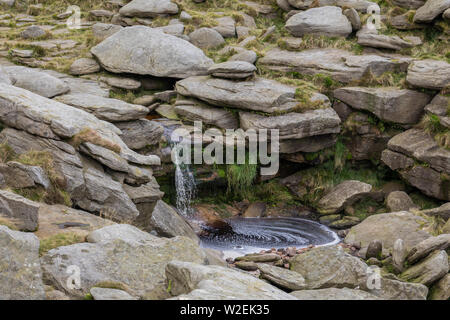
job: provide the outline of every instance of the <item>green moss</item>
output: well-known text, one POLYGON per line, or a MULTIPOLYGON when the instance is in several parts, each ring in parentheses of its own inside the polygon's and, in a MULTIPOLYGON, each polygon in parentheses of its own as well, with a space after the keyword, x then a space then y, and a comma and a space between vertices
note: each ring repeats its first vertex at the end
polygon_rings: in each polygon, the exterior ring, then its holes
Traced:
POLYGON ((44 239, 41 239, 40 242, 39 254, 42 255, 55 248, 63 246, 67 246, 72 244, 84 242, 85 238, 77 234, 73 233, 61 233, 49 237, 44 239))

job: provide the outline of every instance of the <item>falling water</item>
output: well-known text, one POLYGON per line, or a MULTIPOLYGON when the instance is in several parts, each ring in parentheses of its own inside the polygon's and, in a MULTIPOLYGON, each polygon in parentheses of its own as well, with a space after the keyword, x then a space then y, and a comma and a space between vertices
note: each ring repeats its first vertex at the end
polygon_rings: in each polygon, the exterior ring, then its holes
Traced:
POLYGON ((173 143, 171 148, 175 150, 175 164, 176 168, 175 173, 176 200, 176 206, 178 210, 183 216, 188 217, 193 215, 193 209, 191 206, 191 202, 195 195, 196 188, 195 179, 189 165, 184 163, 181 163, 180 158, 180 151, 177 143, 173 143))

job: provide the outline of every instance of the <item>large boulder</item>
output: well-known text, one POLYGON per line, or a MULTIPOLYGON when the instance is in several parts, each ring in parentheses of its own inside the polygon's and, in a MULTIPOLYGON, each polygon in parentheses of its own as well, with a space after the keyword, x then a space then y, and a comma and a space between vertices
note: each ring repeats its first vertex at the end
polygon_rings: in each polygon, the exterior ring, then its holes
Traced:
POLYGON ((387 250, 393 248, 394 244, 397 239, 402 239, 407 250, 410 250, 412 247, 431 236, 427 231, 423 230, 426 220, 409 212, 397 212, 393 213, 387 213, 372 215, 368 217, 361 223, 351 228, 344 241, 349 244, 358 244, 363 249, 367 248, 370 242, 377 239, 382 241, 383 249, 387 250))
POLYGON ((403 191, 393 191, 387 196, 385 201, 386 203, 386 207, 391 211, 389 212, 409 211, 414 209, 418 209, 418 208, 414 203, 410 197, 409 198, 408 194, 403 191))
POLYGON ((426 23, 430 22, 437 17, 447 9, 450 8, 450 0, 427 0, 424 5, 417 9, 414 16, 413 21, 419 23, 426 23))
POLYGON ((372 186, 366 183, 355 180, 349 180, 341 183, 336 186, 329 192, 323 197, 319 200, 317 207, 318 211, 323 214, 333 214, 339 212, 347 206, 352 204, 358 200, 365 196, 372 190, 372 186))
POLYGON ((427 256, 430 253, 436 250, 445 250, 450 247, 450 234, 442 234, 435 237, 431 237, 419 243, 412 248, 408 254, 407 258, 408 264, 412 264, 427 256))
POLYGON ((292 271, 281 267, 273 266, 273 265, 261 263, 257 265, 260 272, 261 278, 266 280, 278 287, 288 290, 300 290, 305 288, 305 280, 302 275, 297 272, 292 271))
POLYGON ((169 239, 163 238, 158 238, 133 227, 121 227, 112 226, 96 230, 96 236, 90 238, 93 243, 81 243, 57 248, 49 251, 41 260, 43 270, 45 278, 57 288, 63 290, 71 296, 82 297, 88 293, 90 288, 101 282, 120 282, 129 287, 132 294, 141 297, 162 288, 165 278, 164 274, 167 263, 175 259, 189 262, 204 263, 205 259, 204 251, 193 241, 184 237, 177 237, 169 239), (80 287, 68 287, 66 268, 72 265, 80 267, 80 287), (108 235, 102 235, 103 231, 108 235))
POLYGON ((305 278, 306 284, 306 288, 311 289, 317 289, 333 287, 338 288, 355 288, 362 283, 366 281, 368 266, 360 259, 345 252, 341 246, 326 246, 324 247, 317 247, 306 252, 295 256, 290 260, 291 270, 299 273, 305 278))
POLYGON ((249 77, 253 75, 257 68, 252 64, 248 62, 242 61, 228 61, 222 63, 216 64, 212 66, 208 69, 208 73, 215 77, 229 79, 244 79, 249 77))
POLYGON ((36 203, 16 194, 6 191, 0 189, 0 216, 5 216, 15 222, 14 224, 21 230, 26 231, 36 231, 38 227, 38 221, 40 204, 36 203))
POLYGON ((40 244, 38 239, 35 235, 11 230, 5 226, 0 226, 0 300, 41 300, 45 298, 44 286, 42 280, 42 273, 39 261, 39 248, 40 244))
POLYGON ((378 297, 383 300, 427 300, 428 289, 425 285, 418 283, 412 283, 395 280, 384 277, 381 277, 379 283, 379 287, 375 286, 368 288, 367 282, 362 284, 361 289, 370 293, 378 297))
POLYGON ((236 108, 265 112, 269 113, 292 110, 298 103, 295 99, 295 92, 296 88, 279 83, 275 81, 261 78, 257 78, 247 81, 235 81, 205 76, 189 77, 177 82, 176 89, 178 93, 185 96, 194 97, 216 106, 236 108))
POLYGON ((294 297, 259 279, 249 274, 228 268, 219 266, 205 266, 194 263, 175 261, 171 261, 166 268, 166 276, 170 284, 171 293, 178 300, 276 300, 295 300, 294 297))
POLYGON ((300 300, 381 300, 377 296, 361 290, 345 288, 325 288, 327 289, 307 290, 292 291, 294 292, 289 293, 294 296, 300 300))
POLYGON ((427 59, 428 60, 420 60, 412 62, 409 66, 406 79, 407 83, 420 88, 426 88, 435 90, 439 90, 449 85, 450 81, 450 64, 444 61, 427 59))
POLYGON ((122 29, 91 49, 92 53, 106 70, 116 73, 128 73, 164 77, 185 78, 190 76, 206 74, 209 67, 213 65, 213 61, 205 56, 203 51, 186 41, 175 36, 169 35, 157 30, 143 26, 135 26, 122 29))
POLYGON ((358 38, 358 44, 364 46, 394 50, 401 50, 406 48, 410 48, 415 46, 414 42, 404 40, 398 36, 391 36, 385 35, 369 32, 360 32, 357 34, 358 38))
POLYGON ((379 118, 384 121, 406 124, 414 124, 419 121, 423 113, 424 108, 431 99, 429 95, 425 93, 406 89, 386 88, 347 87, 334 90, 334 97, 344 102, 355 109, 362 110, 366 110, 374 114, 379 118))
POLYGON ((334 36, 340 36, 347 37, 352 31, 352 26, 346 16, 342 14, 342 8, 331 6, 323 6, 325 7, 314 8, 298 13, 289 18, 286 23, 286 29, 290 31, 295 36, 301 37, 305 34, 324 35, 333 37, 334 36))
POLYGON ((443 250, 437 250, 422 261, 414 265, 406 270, 400 274, 400 278, 409 281, 423 284, 428 286, 432 284, 436 281, 440 279, 448 273, 449 269, 448 254, 443 250))
POLYGON ((145 117, 148 113, 149 109, 143 106, 127 103, 121 100, 102 97, 89 94, 68 94, 57 97, 56 100, 71 106, 78 108, 95 115, 99 119, 111 122, 117 122, 134 120, 145 117))
POLYGON ((141 119, 133 121, 129 121, 114 123, 121 131, 120 136, 124 142, 130 149, 137 150, 142 149, 149 145, 151 146, 156 145, 160 142, 164 129, 161 125, 156 122, 145 119, 141 119))
POLYGON ((120 9, 119 12, 122 16, 132 17, 147 18, 153 18, 157 17, 161 15, 172 14, 178 13, 178 6, 170 0, 133 0, 127 4, 120 9))
POLYGON ((69 92, 69 86, 61 80, 43 72, 29 68, 20 66, 11 66, 3 68, 9 76, 13 85, 30 91, 46 98, 50 98, 69 92))
POLYGON ((272 49, 265 54, 265 56, 258 61, 260 65, 272 70, 284 72, 297 72, 303 74, 314 75, 318 74, 327 75, 340 82, 347 83, 362 80, 370 71, 374 76, 379 76, 386 72, 403 71, 407 69, 408 62, 404 60, 385 57, 374 55, 356 55, 348 51, 337 49, 310 49, 297 52, 277 49, 272 49))

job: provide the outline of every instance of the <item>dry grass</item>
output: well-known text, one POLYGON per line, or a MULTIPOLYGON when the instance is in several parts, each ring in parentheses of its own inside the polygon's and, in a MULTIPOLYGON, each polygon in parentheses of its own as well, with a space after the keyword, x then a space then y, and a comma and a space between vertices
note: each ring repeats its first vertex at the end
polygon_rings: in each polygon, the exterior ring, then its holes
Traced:
POLYGON ((45 254, 49 251, 53 249, 58 247, 71 245, 73 244, 85 242, 85 237, 79 235, 74 233, 60 233, 44 239, 40 239, 40 244, 39 253, 41 256, 45 254))
POLYGON ((72 136, 71 142, 75 147, 79 147, 82 143, 87 142, 106 148, 117 153, 121 153, 121 147, 115 143, 100 136, 98 132, 90 128, 86 128, 78 133, 73 138, 72 136))

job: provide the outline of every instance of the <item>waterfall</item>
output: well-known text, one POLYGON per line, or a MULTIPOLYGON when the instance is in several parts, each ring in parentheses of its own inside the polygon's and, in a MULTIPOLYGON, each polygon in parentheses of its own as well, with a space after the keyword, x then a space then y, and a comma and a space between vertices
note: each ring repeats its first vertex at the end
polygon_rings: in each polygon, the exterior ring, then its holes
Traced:
POLYGON ((171 147, 176 149, 175 166, 176 166, 175 175, 176 199, 176 206, 180 214, 186 217, 193 216, 193 209, 191 206, 191 202, 195 195, 196 189, 196 185, 194 175, 189 165, 184 163, 181 163, 178 145, 177 143, 173 143, 171 147))

